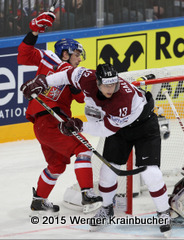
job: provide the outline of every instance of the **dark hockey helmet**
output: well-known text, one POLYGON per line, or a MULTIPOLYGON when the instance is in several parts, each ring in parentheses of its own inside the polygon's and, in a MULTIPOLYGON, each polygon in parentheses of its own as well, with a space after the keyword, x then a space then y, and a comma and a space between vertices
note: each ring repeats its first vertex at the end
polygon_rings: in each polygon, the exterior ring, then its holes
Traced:
POLYGON ((63 38, 65 39, 62 39, 56 42, 54 46, 55 48, 55 52, 58 57, 61 57, 62 53, 64 50, 68 51, 69 56, 70 55, 74 53, 74 50, 78 50, 81 54, 81 59, 84 60, 86 59, 86 55, 85 50, 84 50, 82 45, 78 42, 72 39, 67 38, 63 38))
POLYGON ((98 88, 101 84, 107 84, 107 85, 111 84, 116 83, 116 87, 114 92, 118 91, 119 89, 119 80, 118 73, 110 63, 107 63, 103 64, 99 64, 97 67, 95 75, 96 74, 98 88))

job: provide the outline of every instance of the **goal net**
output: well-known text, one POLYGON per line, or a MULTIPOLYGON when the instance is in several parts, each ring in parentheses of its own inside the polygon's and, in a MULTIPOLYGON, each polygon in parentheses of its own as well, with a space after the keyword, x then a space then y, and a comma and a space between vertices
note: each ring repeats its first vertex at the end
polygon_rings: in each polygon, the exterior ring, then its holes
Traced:
MULTIPOLYGON (((184 76, 184 65, 176 66, 150 69, 120 73, 119 76, 132 83, 135 83, 140 77, 152 74, 155 76, 154 83, 151 85, 141 86, 142 89, 152 92, 155 102, 155 113, 158 115, 160 127, 162 135, 161 162, 161 169, 167 186, 174 186, 181 177, 181 171, 184 165, 184 133, 166 97, 163 93, 166 89, 167 90, 178 113, 182 122, 184 123, 184 88, 183 84, 184 76), (159 81, 161 78, 163 82, 159 81)), ((122 209, 128 214, 132 214, 132 198, 133 194, 138 194, 142 188, 144 190, 144 186, 141 187, 141 179, 139 173, 138 175, 125 177, 118 177, 118 187, 116 196, 118 201, 118 197, 122 196, 126 199, 121 204, 122 209)), ((98 193, 98 186, 100 170, 102 162, 97 156, 93 154, 92 159, 93 175, 95 192, 98 193)), ((134 148, 132 152, 132 157, 129 157, 128 166, 123 166, 120 168, 124 170, 128 169, 135 168, 134 163, 135 161, 134 148)), ((103 154, 104 138, 100 138, 96 149, 101 155, 103 154)), ((70 188, 74 190, 81 191, 77 183, 70 188)))

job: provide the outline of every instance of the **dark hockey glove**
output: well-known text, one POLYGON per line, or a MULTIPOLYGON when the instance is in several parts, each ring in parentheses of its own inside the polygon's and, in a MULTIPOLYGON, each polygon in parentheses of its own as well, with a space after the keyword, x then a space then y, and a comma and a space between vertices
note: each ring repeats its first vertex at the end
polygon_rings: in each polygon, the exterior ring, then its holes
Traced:
POLYGON ((72 118, 66 122, 63 122, 59 124, 59 128, 61 132, 61 133, 67 136, 71 136, 74 135, 70 132, 75 131, 77 133, 82 132, 83 130, 83 123, 80 119, 76 118, 72 118))
POLYGON ((41 74, 39 75, 38 75, 33 79, 28 80, 28 81, 23 84, 22 85, 20 89, 23 93, 25 98, 30 100, 31 98, 32 100, 31 96, 34 92, 35 93, 38 95, 43 92, 48 88, 48 86, 45 75, 41 74))
POLYGON ((54 13, 50 12, 45 12, 41 14, 36 18, 32 19, 32 20, 29 24, 30 29, 35 32, 43 33, 45 32, 45 28, 47 27, 51 27, 56 17, 54 13))

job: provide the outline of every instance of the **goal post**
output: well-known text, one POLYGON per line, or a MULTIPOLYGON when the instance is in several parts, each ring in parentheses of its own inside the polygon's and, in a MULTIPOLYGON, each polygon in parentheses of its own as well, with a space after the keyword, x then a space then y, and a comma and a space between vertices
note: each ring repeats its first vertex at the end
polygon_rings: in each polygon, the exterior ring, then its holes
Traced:
MULTIPOLYGON (((161 133, 162 142, 161 145, 161 170, 167 187, 175 185, 182 177, 181 172, 184 165, 184 133, 164 93, 164 91, 167 91, 178 114, 183 124, 184 122, 184 65, 178 65, 180 66, 175 66, 160 68, 147 69, 143 70, 119 73, 119 76, 138 87, 148 91, 152 92, 155 102, 155 112, 158 117, 161 133), (154 74, 155 79, 141 81, 137 81, 140 77, 144 76, 154 74)), ((125 177, 118 177, 118 182, 117 197, 122 195, 125 199, 124 203, 127 206, 121 206, 127 214, 132 214, 133 209, 132 200, 133 193, 142 191, 140 190, 145 188, 140 186, 141 178, 139 173, 138 175, 125 177)), ((93 153, 92 160, 94 187, 95 192, 98 193, 98 186, 100 170, 102 163, 93 153)), ((134 149, 126 165, 121 166, 122 170, 131 169, 135 168, 135 158, 134 149)), ((96 148, 96 150, 101 154, 103 154, 104 138, 100 138, 96 148)), ((76 183, 70 188, 80 190, 78 184, 76 183)))

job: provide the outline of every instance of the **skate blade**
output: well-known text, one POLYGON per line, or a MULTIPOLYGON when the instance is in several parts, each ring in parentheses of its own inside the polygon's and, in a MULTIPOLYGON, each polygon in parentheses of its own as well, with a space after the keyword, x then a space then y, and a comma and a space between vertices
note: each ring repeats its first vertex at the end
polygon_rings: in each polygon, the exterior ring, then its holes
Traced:
POLYGON ((83 205, 83 213, 86 214, 94 211, 98 209, 102 206, 102 202, 95 202, 97 203, 83 205))
POLYGON ((50 216, 59 216, 59 210, 58 212, 48 211, 42 211, 44 210, 40 211, 31 210, 29 214, 29 217, 38 216, 36 217, 50 216))
POLYGON ((170 230, 166 232, 164 232, 164 236, 165 238, 169 238, 171 235, 172 231, 170 230))

